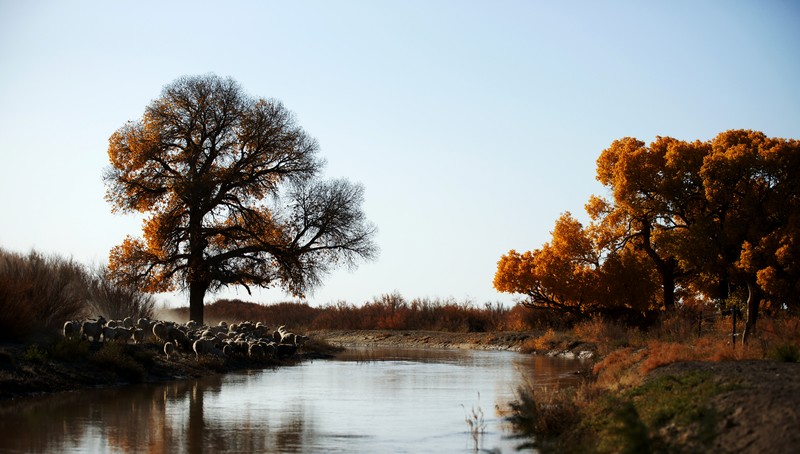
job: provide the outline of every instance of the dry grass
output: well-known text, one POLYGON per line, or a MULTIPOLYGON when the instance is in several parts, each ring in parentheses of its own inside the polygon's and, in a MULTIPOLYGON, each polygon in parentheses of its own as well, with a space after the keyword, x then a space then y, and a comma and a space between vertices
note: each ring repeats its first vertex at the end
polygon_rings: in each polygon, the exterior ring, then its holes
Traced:
POLYGON ((520 350, 523 353, 545 353, 553 351, 560 351, 567 350, 570 344, 575 341, 574 335, 570 332, 556 331, 551 328, 546 331, 541 335, 536 337, 532 337, 522 343, 520 350))
MULTIPOLYGON (((752 342, 745 345, 732 342, 730 335, 730 320, 721 319, 707 327, 702 333, 698 332, 694 320, 681 320, 674 318, 668 318, 660 325, 647 332, 628 334, 626 346, 614 349, 614 339, 605 339, 605 346, 602 339, 594 338, 601 346, 598 350, 609 352, 593 367, 598 386, 610 389, 619 389, 639 385, 650 371, 662 366, 681 361, 719 361, 757 359, 768 359, 771 352, 782 351, 787 358, 792 356, 792 345, 800 345, 800 333, 791 329, 797 326, 800 330, 800 322, 795 318, 762 320, 763 329, 752 342), (785 337, 777 333, 786 333, 785 337)), ((614 325, 608 327, 608 332, 615 331, 614 325)))
POLYGON ((629 329, 619 324, 595 320, 579 323, 569 332, 549 330, 539 337, 530 341, 529 347, 546 351, 570 338, 595 343, 602 356, 594 365, 589 381, 571 390, 549 390, 530 387, 521 389, 511 419, 520 434, 536 441, 537 446, 554 450, 612 452, 655 448, 658 437, 652 438, 653 417, 671 409, 697 406, 696 397, 708 390, 705 381, 688 382, 679 400, 644 379, 655 369, 678 361, 721 361, 763 359, 786 361, 800 361, 800 318, 793 316, 760 319, 756 336, 745 346, 731 340, 731 318, 721 317, 707 318, 701 326, 697 318, 674 315, 666 318, 648 330, 629 329), (634 406, 628 396, 640 394, 649 396, 634 406), (647 406, 648 400, 653 400, 652 408, 647 406), (606 440, 605 444, 597 444, 597 440, 606 440))
POLYGON ((574 429, 580 418, 580 409, 579 404, 583 387, 563 388, 548 388, 537 386, 532 383, 525 383, 517 389, 516 398, 511 404, 511 415, 507 418, 520 438, 531 440, 518 446, 520 449, 533 448, 556 450, 555 444, 558 437, 574 429))

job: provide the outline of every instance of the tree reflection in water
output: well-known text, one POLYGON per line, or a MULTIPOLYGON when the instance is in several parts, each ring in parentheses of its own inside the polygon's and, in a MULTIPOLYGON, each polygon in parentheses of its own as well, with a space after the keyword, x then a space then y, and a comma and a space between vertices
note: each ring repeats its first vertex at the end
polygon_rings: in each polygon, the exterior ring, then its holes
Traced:
POLYGON ((158 386, 133 386, 113 389, 69 392, 56 395, 19 399, 4 403, 0 411, 0 451, 52 452, 73 450, 91 452, 166 452, 170 451, 196 453, 211 452, 263 452, 276 448, 282 452, 301 452, 305 437, 313 436, 313 430, 308 432, 302 409, 291 411, 285 421, 278 421, 273 431, 266 415, 260 413, 258 419, 244 418, 231 407, 216 410, 210 418, 204 402, 221 391, 222 377, 218 376, 200 380, 176 382, 158 386), (230 418, 225 417, 224 412, 230 412, 230 418))

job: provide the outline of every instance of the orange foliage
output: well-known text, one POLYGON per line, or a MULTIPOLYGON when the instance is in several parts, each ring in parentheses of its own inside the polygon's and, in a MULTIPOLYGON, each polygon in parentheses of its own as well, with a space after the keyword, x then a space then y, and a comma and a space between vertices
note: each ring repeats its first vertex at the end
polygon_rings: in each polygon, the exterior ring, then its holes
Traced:
POLYGON ((595 277, 593 272, 598 266, 599 258, 591 246, 591 242, 580 223, 572 217, 570 213, 564 213, 556 222, 551 243, 545 243, 542 248, 520 254, 513 250, 500 258, 494 280, 494 287, 502 292, 523 294, 527 296, 526 304, 532 307, 554 309, 565 312, 580 313, 591 303, 591 292, 595 277))
POLYGON ((752 332, 759 309, 775 313, 800 307, 800 169, 800 140, 769 138, 762 133, 748 130, 732 130, 721 133, 712 140, 689 142, 661 136, 648 145, 632 137, 615 140, 597 159, 597 178, 609 191, 613 199, 592 196, 585 207, 593 222, 584 228, 567 213, 558 218, 551 241, 532 251, 521 253, 512 250, 500 259, 494 281, 496 290, 524 295, 529 306, 576 314, 602 313, 620 317, 659 309, 671 311, 690 304, 696 311, 709 302, 721 303, 743 289, 752 296, 747 311, 747 334, 752 332))
POLYGON ((558 220, 552 233, 552 241, 535 250, 522 253, 512 250, 499 261, 494 280, 494 287, 501 292, 524 294, 527 298, 523 303, 532 308, 549 310, 583 316, 599 313, 625 314, 648 311, 654 304, 655 300, 653 296, 656 289, 653 278, 653 271, 643 254, 631 247, 624 247, 617 250, 606 250, 606 242, 595 228, 586 229, 568 213, 564 213, 558 220))

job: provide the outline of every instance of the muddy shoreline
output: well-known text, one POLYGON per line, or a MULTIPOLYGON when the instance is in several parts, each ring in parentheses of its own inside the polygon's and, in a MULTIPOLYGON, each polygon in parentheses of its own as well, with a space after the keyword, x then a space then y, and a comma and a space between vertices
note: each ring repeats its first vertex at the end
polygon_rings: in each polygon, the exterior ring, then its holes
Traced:
MULTIPOLYGON (((116 346, 115 356, 99 361, 93 356, 103 348, 102 343, 89 343, 84 354, 76 356, 43 352, 52 347, 42 347, 40 354, 28 343, 0 343, 0 400, 81 389, 120 386, 135 383, 161 383, 175 380, 190 379, 237 370, 290 366, 304 360, 329 358, 345 347, 391 347, 520 351, 524 343, 536 335, 528 332, 505 332, 459 333, 427 331, 362 330, 325 330, 305 333, 313 340, 292 358, 267 361, 251 361, 246 358, 229 358, 224 360, 208 357, 197 360, 193 354, 181 353, 168 358, 163 353, 161 345, 152 343, 138 345, 128 344, 116 346)), ((544 353, 569 357, 591 354, 590 345, 580 344, 573 349, 557 350, 544 353)))
POLYGON ((72 361, 51 353, 32 354, 32 344, 2 343, 0 347, 0 401, 17 398, 84 389, 103 388, 145 383, 162 383, 179 380, 193 379, 240 370, 273 368, 289 366, 305 360, 330 358, 338 349, 323 345, 318 348, 313 345, 289 358, 253 360, 241 357, 223 359, 209 356, 196 359, 194 354, 176 353, 167 358, 164 354, 161 345, 152 343, 115 345, 113 355, 98 355, 104 346, 100 343, 88 343, 88 353, 72 361))
POLYGON ((327 330, 323 331, 310 332, 311 336, 316 336, 333 345, 344 347, 397 347, 420 348, 458 349, 499 350, 541 354, 568 358, 591 359, 596 357, 596 346, 590 343, 576 342, 552 350, 531 352, 526 350, 525 343, 538 335, 531 332, 496 332, 460 333, 429 331, 364 330, 327 330))
POLYGON ((343 347, 398 347, 421 348, 456 349, 470 349, 520 351, 522 344, 533 335, 527 333, 458 333, 427 331, 368 330, 327 330, 311 332, 309 335, 318 337, 331 344, 343 347))

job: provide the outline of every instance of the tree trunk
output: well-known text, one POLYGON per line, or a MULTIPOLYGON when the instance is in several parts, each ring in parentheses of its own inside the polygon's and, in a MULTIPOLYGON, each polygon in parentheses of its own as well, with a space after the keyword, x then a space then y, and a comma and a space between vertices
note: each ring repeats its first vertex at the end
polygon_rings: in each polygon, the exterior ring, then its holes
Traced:
POLYGON ((746 344, 750 337, 752 337, 755 333, 756 324, 760 302, 760 296, 758 291, 748 281, 747 285, 748 289, 747 310, 747 316, 744 331, 742 337, 742 345, 746 344))
POLYGON ((207 265, 204 258, 205 240, 202 233, 202 215, 197 214, 194 210, 190 212, 189 223, 189 246, 190 254, 188 260, 188 277, 187 275, 189 290, 189 318, 200 325, 204 324, 204 296, 210 284, 206 270, 207 265))
POLYGON ((204 323, 204 297, 209 285, 205 282, 189 282, 189 318, 202 326, 204 323))
POLYGON ((672 311, 675 307, 675 279, 674 266, 664 267, 666 268, 662 272, 663 302, 666 313, 672 311))
POLYGON ((673 257, 668 257, 665 259, 658 255, 651 243, 651 228, 648 222, 644 222, 641 233, 642 237, 642 242, 641 246, 654 263, 658 272, 662 279, 662 290, 664 309, 667 313, 671 311, 675 308, 675 281, 677 265, 677 260, 673 257))

